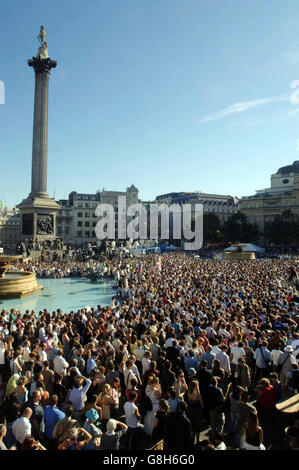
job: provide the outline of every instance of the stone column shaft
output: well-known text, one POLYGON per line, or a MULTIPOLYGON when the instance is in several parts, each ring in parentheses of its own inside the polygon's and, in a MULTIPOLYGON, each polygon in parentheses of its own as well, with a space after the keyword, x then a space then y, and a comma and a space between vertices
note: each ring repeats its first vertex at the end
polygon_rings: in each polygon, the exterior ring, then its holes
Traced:
POLYGON ((32 169, 31 194, 38 197, 47 197, 47 170, 48 138, 48 84, 49 76, 48 72, 35 74, 35 88, 34 111, 33 136, 32 157, 32 169))
POLYGON ((29 66, 34 68, 35 72, 35 87, 34 110, 33 136, 32 157, 32 171, 31 192, 29 196, 32 198, 37 197, 48 198, 47 189, 47 169, 48 147, 48 91, 50 69, 56 67, 57 63, 49 58, 41 59, 34 57, 28 61, 29 66))

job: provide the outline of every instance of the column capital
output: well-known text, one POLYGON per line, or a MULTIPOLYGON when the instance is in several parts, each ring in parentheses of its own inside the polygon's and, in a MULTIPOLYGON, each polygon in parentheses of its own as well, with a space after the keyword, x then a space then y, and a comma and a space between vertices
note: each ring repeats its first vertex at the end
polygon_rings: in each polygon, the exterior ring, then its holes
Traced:
POLYGON ((36 57, 32 57, 34 58, 28 60, 28 64, 29 66, 34 68, 35 72, 35 74, 40 74, 45 72, 49 74, 51 69, 56 67, 57 65, 57 61, 51 60, 50 58, 42 59, 36 57))

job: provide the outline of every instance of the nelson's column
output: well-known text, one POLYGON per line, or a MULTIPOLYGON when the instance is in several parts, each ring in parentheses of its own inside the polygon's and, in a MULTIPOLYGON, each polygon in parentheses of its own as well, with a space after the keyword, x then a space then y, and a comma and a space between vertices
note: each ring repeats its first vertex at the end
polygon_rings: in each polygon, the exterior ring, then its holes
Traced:
POLYGON ((27 61, 28 65, 34 69, 35 73, 35 86, 34 109, 32 158, 32 167, 31 190, 30 195, 17 206, 20 210, 22 214, 22 238, 29 238, 41 240, 52 240, 56 238, 56 212, 62 207, 52 198, 50 198, 47 192, 47 163, 48 141, 48 84, 51 69, 56 67, 57 62, 49 58, 48 53, 48 46, 46 40, 46 31, 42 25, 38 38, 41 45, 38 50, 37 56, 27 61))

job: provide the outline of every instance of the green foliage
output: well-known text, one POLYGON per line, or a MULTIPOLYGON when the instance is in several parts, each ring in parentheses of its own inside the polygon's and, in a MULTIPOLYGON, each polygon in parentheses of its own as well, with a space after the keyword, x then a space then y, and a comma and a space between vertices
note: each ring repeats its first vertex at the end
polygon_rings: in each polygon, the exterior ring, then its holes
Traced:
POLYGON ((283 246, 287 246, 292 245, 298 243, 299 239, 299 217, 294 215, 291 210, 286 210, 280 215, 275 216, 273 221, 266 223, 264 231, 265 237, 268 242, 277 245, 283 246))
POLYGON ((261 235, 256 224, 252 224, 248 222, 246 215, 240 212, 232 215, 223 223, 222 223, 217 215, 212 213, 206 213, 203 217, 203 237, 205 243, 214 243, 225 242, 229 243, 238 242, 256 243, 259 239, 261 235))
POLYGON ((252 224, 248 222, 246 215, 239 211, 231 216, 230 216, 226 222, 224 222, 222 227, 223 233, 223 241, 230 243, 231 242, 241 242, 256 243, 259 239, 261 235, 258 228, 256 224, 252 224))
POLYGON ((212 213, 205 213, 203 216, 203 237, 204 241, 210 243, 214 243, 221 242, 223 237, 221 221, 217 215, 212 213))

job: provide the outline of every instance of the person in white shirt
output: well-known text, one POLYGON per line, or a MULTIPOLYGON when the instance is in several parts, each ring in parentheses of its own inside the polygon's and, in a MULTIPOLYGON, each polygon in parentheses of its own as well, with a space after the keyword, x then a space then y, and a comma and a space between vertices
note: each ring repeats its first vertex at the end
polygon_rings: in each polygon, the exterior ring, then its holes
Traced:
POLYGON ((31 426, 30 419, 32 415, 32 409, 28 407, 23 412, 22 416, 15 421, 14 422, 12 426, 12 432, 15 438, 19 444, 22 444, 26 436, 31 435, 31 426))
POLYGON ((229 357, 230 357, 232 368, 232 374, 234 374, 236 369, 238 365, 238 359, 242 357, 246 356, 245 350, 243 348, 243 343, 239 341, 238 346, 235 346, 231 347, 231 352, 229 357))
POLYGON ((272 359, 273 363, 273 366, 277 367, 279 358, 283 353, 280 349, 272 349, 271 354, 272 359))
POLYGON ((128 401, 124 404, 124 408, 126 419, 126 424, 131 430, 134 429, 138 428, 139 425, 140 415, 138 408, 135 404, 135 402, 137 398, 137 394, 135 391, 131 391, 129 397, 129 401, 128 401))
POLYGON ((227 450, 227 448, 223 440, 223 435, 217 432, 216 432, 213 437, 213 441, 215 446, 215 450, 227 450))
POLYGON ((243 343, 239 341, 238 346, 231 347, 231 350, 230 359, 233 365, 238 365, 238 359, 246 355, 245 351, 243 347, 243 343))
POLYGON ((296 359, 298 363, 299 357, 299 335, 298 333, 294 333, 293 336, 293 340, 289 343, 291 347, 292 347, 294 351, 293 350, 293 355, 296 359))
POLYGON ((53 361, 53 364, 54 372, 58 373, 60 375, 64 375, 64 377, 67 373, 67 368, 69 367, 69 363, 63 358, 63 351, 61 350, 59 350, 53 361))
POLYGON ((46 338, 45 324, 43 321, 40 325, 39 332, 39 336, 40 342, 46 341, 47 337, 46 338))
POLYGON ((112 345, 117 353, 118 353, 122 345, 122 343, 118 337, 116 336, 114 340, 112 341, 112 345))
POLYGON ((175 338, 171 336, 171 337, 166 340, 164 344, 164 348, 167 349, 168 347, 172 347, 172 343, 175 338))
POLYGON ((40 357, 40 361, 39 362, 41 366, 45 360, 46 362, 47 358, 47 345, 44 341, 43 343, 41 343, 39 350, 40 357))
POLYGON ((211 352, 215 354, 217 357, 217 353, 218 355, 221 351, 221 349, 216 345, 215 344, 212 348, 212 351, 211 352))
POLYGON ((222 328, 223 329, 219 329, 218 334, 218 335, 222 335, 224 334, 229 340, 231 336, 230 334, 226 329, 222 328))
POLYGON ((126 364, 126 368, 124 372, 124 383, 126 388, 128 388, 130 381, 132 378, 136 379, 137 382, 140 382, 139 381, 135 372, 134 374, 133 368, 134 364, 132 360, 130 359, 129 359, 126 364))
POLYGON ((145 351, 144 356, 142 360, 142 376, 144 376, 145 372, 150 369, 150 366, 152 355, 150 351, 145 351))
POLYGON ((141 363, 144 356, 145 351, 144 350, 142 347, 142 343, 139 339, 137 342, 137 346, 134 350, 134 356, 135 356, 137 361, 141 363))
POLYGON ((188 350, 192 348, 193 339, 192 339, 190 335, 190 331, 188 330, 187 334, 185 334, 184 339, 185 339, 185 343, 186 347, 188 350))
POLYGON ((31 351, 30 346, 30 341, 26 340, 24 343, 24 346, 22 355, 22 359, 23 363, 28 363, 30 360, 30 355, 31 351))
POLYGON ((0 333, 0 370, 3 368, 1 367, 5 365, 5 353, 4 338, 2 333, 0 333))

